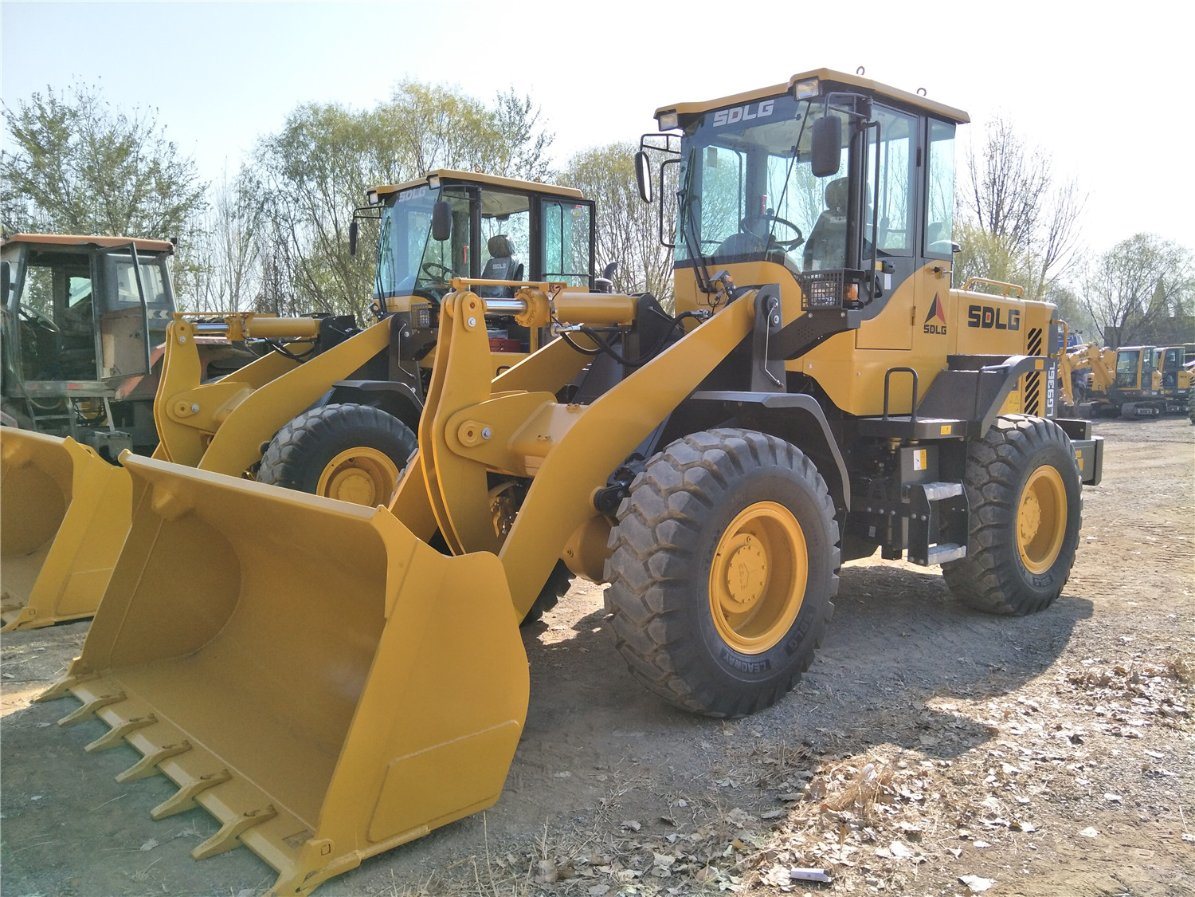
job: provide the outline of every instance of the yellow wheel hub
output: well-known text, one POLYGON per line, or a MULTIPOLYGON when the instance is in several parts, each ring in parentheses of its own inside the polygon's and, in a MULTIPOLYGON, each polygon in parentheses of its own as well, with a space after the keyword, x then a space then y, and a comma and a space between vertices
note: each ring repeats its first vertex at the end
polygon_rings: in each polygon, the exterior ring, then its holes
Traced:
POLYGON ((399 472, 396 464, 382 451, 368 447, 354 447, 338 454, 325 466, 319 478, 316 491, 318 495, 365 506, 374 506, 388 502, 397 484, 399 472))
POLYGON ((759 502, 746 508, 735 517, 723 533, 716 548, 709 576, 709 599, 713 622, 720 637, 735 651, 746 654, 762 653, 774 647, 793 625, 802 605, 808 578, 808 554, 803 531, 791 511, 776 502, 759 502))
POLYGON ((1060 472, 1052 466, 1041 466, 1032 472, 1024 487, 1018 504, 1016 537, 1018 550, 1023 566, 1032 573, 1041 574, 1049 570, 1059 556, 1065 533, 1068 513, 1065 487, 1060 472))

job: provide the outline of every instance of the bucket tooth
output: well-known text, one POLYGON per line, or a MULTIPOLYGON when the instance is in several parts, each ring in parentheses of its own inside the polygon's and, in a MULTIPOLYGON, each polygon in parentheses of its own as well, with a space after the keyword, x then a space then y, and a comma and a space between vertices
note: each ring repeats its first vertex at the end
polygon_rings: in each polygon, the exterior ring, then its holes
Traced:
POLYGON ((59 720, 58 725, 64 727, 72 726, 84 721, 93 716, 104 707, 126 700, 126 695, 122 692, 116 692, 101 695, 85 702, 79 707, 59 720))
POLYGON ((0 616, 3 620, 3 626, 0 626, 0 633, 5 633, 24 628, 40 628, 50 625, 54 621, 45 621, 38 623, 36 610, 16 604, 10 603, 0 608, 0 616))
POLYGON ((139 761, 116 778, 120 783, 158 773, 170 782, 152 816, 160 819, 196 807, 217 821, 193 856, 200 859, 243 845, 278 872, 278 897, 305 897, 323 882, 360 865, 362 860, 491 806, 499 798, 526 718, 530 675, 503 562, 490 552, 448 557, 419 538, 393 513, 126 454, 133 496, 132 524, 80 655, 51 695, 70 694, 86 705, 120 691, 128 700, 98 713, 108 730, 154 715, 158 723, 123 734, 139 761), (190 503, 190 512, 166 520, 148 498, 162 481, 190 503), (300 664, 275 664, 278 658, 303 658, 300 664))
POLYGON ((85 746, 84 750, 88 752, 97 752, 112 748, 122 743, 126 735, 159 722, 157 718, 153 713, 147 715, 128 719, 116 725, 106 733, 85 746))
POLYGON ((193 849, 191 854, 194 859, 201 860, 220 854, 239 846, 241 835, 250 828, 268 821, 278 814, 273 804, 248 811, 225 822, 217 833, 193 849))
POLYGON ((94 674, 86 675, 72 675, 68 673, 35 697, 34 702, 44 702, 58 699, 65 696, 71 692, 74 686, 94 677, 94 674))
POLYGON ((231 779, 231 774, 226 768, 221 770, 202 774, 180 786, 178 791, 151 811, 151 817, 156 820, 160 820, 192 808, 196 806, 196 796, 207 790, 231 779))
POLYGON ((137 780, 155 774, 159 765, 165 760, 191 750, 191 743, 185 740, 181 742, 164 746, 146 755, 131 767, 116 776, 115 780, 119 783, 137 780))

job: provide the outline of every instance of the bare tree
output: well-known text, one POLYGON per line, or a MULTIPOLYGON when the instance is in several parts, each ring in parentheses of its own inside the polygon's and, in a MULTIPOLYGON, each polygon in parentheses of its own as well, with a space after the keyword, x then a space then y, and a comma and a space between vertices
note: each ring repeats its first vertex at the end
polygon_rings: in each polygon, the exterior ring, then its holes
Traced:
POLYGON ((1147 335, 1159 320, 1187 317, 1195 290, 1195 261, 1190 250, 1151 234, 1139 233, 1119 243, 1096 260, 1086 275, 1081 300, 1100 332, 1104 344, 1112 348, 1131 344, 1147 335))
POLYGON ((1008 120, 997 119, 988 126, 984 140, 977 151, 973 149, 967 163, 968 184, 960 193, 960 205, 964 220, 969 220, 985 238, 987 255, 997 247, 1015 263, 1030 298, 1043 298, 1075 261, 1079 242, 1079 224, 1086 199, 1074 182, 1059 184, 1054 178, 1051 158, 1041 149, 1027 146, 1008 120))
POLYGON ((237 183, 225 178, 210 190, 208 210, 181 246, 175 268, 176 291, 183 307, 200 311, 248 310, 254 306, 262 283, 262 266, 261 215, 251 196, 237 183))
MULTIPOLYGON (((665 306, 671 305, 673 295, 672 269, 673 261, 672 250, 660 244, 658 206, 643 203, 637 191, 633 159, 637 145, 626 141, 595 148, 577 154, 567 164, 564 179, 597 203, 595 264, 601 266, 614 260, 620 264, 615 279, 615 289, 626 292, 649 291, 665 306)), ((666 224, 675 218, 676 196, 660 195, 666 224)))

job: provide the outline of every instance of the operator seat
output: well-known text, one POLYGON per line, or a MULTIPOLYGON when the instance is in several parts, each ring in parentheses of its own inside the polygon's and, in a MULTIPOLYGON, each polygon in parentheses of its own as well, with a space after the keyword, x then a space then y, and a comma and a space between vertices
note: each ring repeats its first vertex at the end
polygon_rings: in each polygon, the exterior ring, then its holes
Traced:
POLYGON ((843 177, 832 181, 826 186, 824 194, 826 207, 817 220, 804 246, 803 267, 805 271, 842 268, 845 264, 846 236, 846 216, 848 200, 848 178, 843 177))
MULTIPOLYGON (((481 273, 481 279, 487 279, 519 281, 523 280, 524 265, 514 258, 514 248, 507 236, 499 234, 489 238, 487 245, 490 256, 481 273)), ((514 288, 498 286, 483 286, 478 288, 477 294, 484 298, 514 298, 514 288)))
POLYGON ((740 230, 723 241, 716 250, 715 255, 723 257, 731 256, 758 255, 766 250, 768 243, 769 226, 767 219, 761 216, 747 216, 740 221, 740 230))

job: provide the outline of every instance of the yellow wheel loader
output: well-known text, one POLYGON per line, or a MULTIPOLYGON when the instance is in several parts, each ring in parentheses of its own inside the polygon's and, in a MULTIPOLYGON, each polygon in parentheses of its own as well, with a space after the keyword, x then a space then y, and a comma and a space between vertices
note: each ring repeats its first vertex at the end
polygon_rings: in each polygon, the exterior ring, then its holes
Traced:
POLYGON ((1020 615, 1045 609, 1064 588, 1079 540, 1082 484, 1099 482, 1103 447, 1086 421, 1055 418, 1055 350, 1061 331, 1052 305, 1024 300, 1016 286, 985 281, 952 288, 953 135, 967 115, 946 105, 854 76, 820 69, 753 92, 658 110, 661 133, 643 141, 666 154, 657 178, 647 151, 636 158, 645 195, 661 180, 678 193, 675 315, 648 296, 582 293, 558 281, 519 285, 513 297, 483 296, 487 283, 458 278, 440 302, 438 343, 418 432, 420 448, 387 507, 362 507, 163 461, 125 456, 133 487, 133 524, 80 656, 44 697, 78 701, 64 724, 97 717, 110 727, 89 749, 128 743, 142 756, 121 779, 161 773, 178 786, 154 817, 201 805, 221 827, 193 852, 197 859, 246 845, 279 872, 270 894, 301 895, 377 854, 496 802, 526 719, 529 670, 517 627, 561 557, 574 573, 605 584, 614 637, 633 674, 667 702, 713 717, 741 717, 780 701, 810 663, 829 621, 842 561, 874 554, 942 567, 958 598, 985 611, 1020 615), (504 316, 529 329, 552 325, 559 337, 493 378, 487 321, 504 316))
MULTIPOLYGON (((370 506, 386 504, 412 451, 436 344, 437 306, 456 275, 496 280, 478 291, 492 298, 511 297, 524 277, 549 278, 585 289, 609 289, 609 266, 600 279, 593 276, 593 203, 574 189, 464 172, 439 169, 418 180, 372 189, 360 214, 380 221, 373 309, 379 321, 362 331, 351 316, 281 318, 249 313, 207 314, 173 313, 163 257, 145 261, 150 248, 165 254, 172 245, 141 242, 141 281, 167 291, 149 305, 155 324, 141 344, 147 359, 154 340, 163 339, 163 348, 153 350, 154 402, 139 394, 137 438, 123 445, 164 460, 370 506), (213 346, 255 347, 239 357, 240 368, 211 381, 213 346)), ((4 429, 2 461, 5 525, 0 542, 4 629, 32 628, 93 615, 129 524, 128 475, 101 458, 122 434, 94 427, 62 441, 4 429)), ((521 327, 508 315, 491 318, 488 336, 493 374, 500 373, 539 347, 543 332, 521 327)), ((20 255, 12 305, 24 309, 37 293, 37 257, 20 255)), ((528 617, 529 623, 555 604, 572 580, 561 564, 528 617)), ((111 268, 111 249, 98 256, 92 246, 70 248, 75 265, 85 248, 111 268)), ((65 290, 71 268, 53 272, 65 290)), ((29 240, 12 243, 27 253, 29 240)), ((52 261, 66 252, 56 245, 52 261)), ((115 279, 96 279, 115 288, 115 279)))

